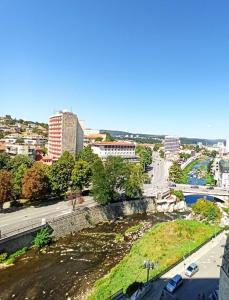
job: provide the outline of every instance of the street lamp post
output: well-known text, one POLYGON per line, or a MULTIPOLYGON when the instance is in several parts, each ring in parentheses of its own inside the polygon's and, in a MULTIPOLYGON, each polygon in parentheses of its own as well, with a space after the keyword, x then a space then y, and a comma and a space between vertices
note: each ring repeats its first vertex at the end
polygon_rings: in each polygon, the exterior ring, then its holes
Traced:
POLYGON ((143 266, 145 267, 143 268, 147 270, 147 283, 149 280, 149 274, 151 268, 153 271, 154 268, 154 264, 152 260, 152 262, 149 260, 145 260, 143 266))

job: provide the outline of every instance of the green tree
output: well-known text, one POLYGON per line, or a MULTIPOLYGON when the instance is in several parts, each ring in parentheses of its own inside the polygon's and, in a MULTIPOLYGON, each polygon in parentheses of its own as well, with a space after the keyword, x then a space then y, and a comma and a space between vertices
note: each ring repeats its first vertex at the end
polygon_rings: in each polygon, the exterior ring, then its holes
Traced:
POLYGON ((107 132, 106 135, 106 139, 104 139, 108 142, 110 142, 115 141, 115 140, 110 133, 107 132))
POLYGON ((22 193, 25 198, 31 200, 36 200, 41 199, 48 196, 50 191, 49 183, 49 179, 47 175, 47 171, 46 167, 42 164, 38 162, 36 162, 31 168, 27 170, 24 176, 22 183, 22 193))
POLYGON ((18 168, 13 175, 13 188, 16 198, 19 198, 21 196, 22 192, 22 184, 23 178, 27 170, 28 169, 26 165, 22 164, 18 167, 18 168))
POLYGON ((13 192, 12 179, 12 174, 10 171, 4 170, 0 170, 0 210, 2 207, 4 202, 12 200, 14 196, 13 192))
POLYGON ((153 148, 154 153, 155 152, 159 151, 159 150, 161 146, 160 144, 156 143, 153 148))
POLYGON ((77 159, 85 161, 91 164, 89 165, 92 165, 95 161, 99 159, 98 155, 93 153, 93 152, 90 145, 85 147, 80 151, 80 152, 77 157, 77 159))
POLYGON ((102 161, 98 160, 94 163, 93 168, 92 182, 93 186, 92 191, 94 197, 96 201, 102 204, 106 204, 107 203, 116 201, 119 197, 123 189, 125 180, 128 173, 127 165, 124 160, 120 157, 115 157, 111 156, 107 158, 107 160, 103 165, 102 161))
POLYGON ((74 168, 72 172, 71 181, 72 179, 72 185, 74 189, 78 189, 82 192, 83 189, 89 186, 92 174, 92 170, 90 166, 89 162, 81 160, 77 160, 79 161, 76 161, 74 168))
POLYGON ((68 169, 64 167, 61 163, 57 161, 51 167, 49 173, 49 178, 51 189, 53 195, 58 196, 62 195, 66 193, 68 189, 70 180, 71 178, 71 174, 68 169))
POLYGON ((33 164, 33 160, 28 157, 29 156, 23 155, 17 155, 13 158, 12 158, 9 164, 9 167, 12 172, 16 172, 18 168, 22 165, 24 165, 28 168, 30 168, 33 164))
POLYGON ((9 155, 6 153, 0 153, 0 170, 3 169, 8 169, 10 164, 11 159, 9 155))
POLYGON ((177 190, 171 189, 170 191, 173 196, 174 194, 177 198, 177 200, 182 201, 184 200, 184 194, 182 190, 177 190))
POLYGON ((151 165, 152 161, 152 152, 151 148, 146 146, 138 145, 136 148, 136 153, 139 157, 140 158, 140 162, 144 169, 148 166, 151 165))
POLYGON ((163 160, 165 158, 165 154, 163 150, 160 150, 159 154, 160 152, 160 156, 163 160))
POLYGON ((127 198, 138 198, 142 196, 143 194, 143 184, 147 181, 148 177, 148 175, 144 174, 142 166, 139 164, 129 164, 128 167, 128 172, 127 177, 125 181, 124 186, 125 194, 127 198))
POLYGON ((175 161, 171 167, 170 166, 169 173, 169 179, 173 182, 180 183, 182 176, 182 171, 180 165, 176 162, 175 161))
POLYGON ((218 206, 214 203, 210 201, 203 199, 198 199, 196 203, 192 206, 192 210, 197 214, 208 221, 214 221, 212 222, 219 221, 219 220, 221 216, 221 212, 218 206))
MULTIPOLYGON (((58 160, 58 163, 62 165, 64 167, 70 172, 68 173, 71 173, 73 169, 75 164, 75 160, 72 154, 67 151, 65 151, 58 160)), ((71 176, 71 174, 68 175, 71 176)))

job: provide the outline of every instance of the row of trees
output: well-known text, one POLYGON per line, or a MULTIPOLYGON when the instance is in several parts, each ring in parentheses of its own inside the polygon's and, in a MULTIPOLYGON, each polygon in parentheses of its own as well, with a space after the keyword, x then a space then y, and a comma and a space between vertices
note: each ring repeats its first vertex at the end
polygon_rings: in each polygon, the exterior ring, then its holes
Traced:
POLYGON ((5 201, 16 200, 22 198, 33 200, 38 200, 53 197, 62 196, 69 192, 73 192, 82 193, 83 190, 89 187, 96 201, 103 204, 110 202, 117 201, 120 197, 133 198, 141 196, 143 183, 148 180, 148 176, 144 172, 143 167, 151 163, 147 153, 148 150, 142 149, 141 156, 141 164, 131 164, 119 157, 108 157, 107 162, 102 162, 98 156, 94 154, 89 146, 81 151, 75 158, 68 152, 63 153, 59 160, 51 166, 44 165, 38 162, 34 162, 26 156, 20 155, 11 158, 6 154, 0 154, 0 207, 5 201))

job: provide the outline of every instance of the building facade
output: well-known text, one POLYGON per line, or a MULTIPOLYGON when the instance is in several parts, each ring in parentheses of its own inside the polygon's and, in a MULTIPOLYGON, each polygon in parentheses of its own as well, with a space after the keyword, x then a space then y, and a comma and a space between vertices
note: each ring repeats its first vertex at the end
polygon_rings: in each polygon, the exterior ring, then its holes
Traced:
POLYGON ((217 185, 227 190, 229 190, 229 160, 220 160, 218 164, 218 166, 216 163, 215 174, 215 178, 217 181, 217 185))
POLYGON ((67 151, 74 155, 80 151, 83 147, 83 141, 84 135, 83 130, 76 115, 71 112, 60 112, 49 118, 49 123, 48 146, 48 153, 50 157, 51 155, 55 161, 62 155, 64 151, 67 151))
POLYGON ((229 296, 229 237, 227 237, 226 246, 225 244, 224 254, 222 260, 222 265, 220 271, 219 290, 219 300, 228 300, 229 296))
POLYGON ((164 145, 165 154, 168 155, 173 155, 171 156, 178 155, 180 148, 180 141, 178 137, 170 136, 165 136, 164 145))
POLYGON ((130 161, 137 161, 137 158, 135 152, 135 144, 130 142, 97 142, 92 145, 92 149, 94 153, 98 155, 102 160, 106 160, 108 156, 118 156, 130 161))

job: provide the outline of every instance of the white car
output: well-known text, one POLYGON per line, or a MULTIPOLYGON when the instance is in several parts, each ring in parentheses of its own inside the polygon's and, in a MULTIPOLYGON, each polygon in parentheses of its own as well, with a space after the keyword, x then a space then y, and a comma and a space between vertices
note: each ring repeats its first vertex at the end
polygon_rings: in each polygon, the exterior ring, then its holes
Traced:
POLYGON ((192 264, 188 266, 185 272, 185 274, 186 276, 191 277, 197 272, 198 272, 199 269, 197 264, 196 263, 192 263, 192 264))

